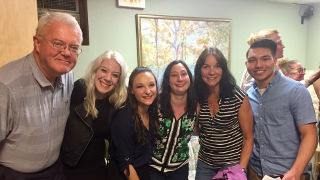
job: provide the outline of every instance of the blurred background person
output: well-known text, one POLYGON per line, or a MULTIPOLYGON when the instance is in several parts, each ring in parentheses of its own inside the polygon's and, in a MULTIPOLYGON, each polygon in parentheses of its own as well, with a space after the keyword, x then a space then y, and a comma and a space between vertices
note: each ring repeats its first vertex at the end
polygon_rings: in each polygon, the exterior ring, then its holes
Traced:
POLYGON ((299 81, 307 87, 308 87, 314 83, 320 76, 320 69, 310 75, 308 79, 305 79, 304 77, 306 73, 306 68, 303 67, 299 61, 295 60, 290 60, 286 58, 280 59, 277 63, 278 66, 284 75, 288 77, 297 81, 299 81))

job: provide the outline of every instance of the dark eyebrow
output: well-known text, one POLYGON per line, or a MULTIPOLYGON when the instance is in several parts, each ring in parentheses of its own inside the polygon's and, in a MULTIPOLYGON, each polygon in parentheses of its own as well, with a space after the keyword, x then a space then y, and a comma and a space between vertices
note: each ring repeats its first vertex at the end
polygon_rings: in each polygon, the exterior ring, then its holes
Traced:
POLYGON ((268 58, 272 58, 272 56, 270 55, 266 55, 262 56, 263 58, 268 57, 268 58))

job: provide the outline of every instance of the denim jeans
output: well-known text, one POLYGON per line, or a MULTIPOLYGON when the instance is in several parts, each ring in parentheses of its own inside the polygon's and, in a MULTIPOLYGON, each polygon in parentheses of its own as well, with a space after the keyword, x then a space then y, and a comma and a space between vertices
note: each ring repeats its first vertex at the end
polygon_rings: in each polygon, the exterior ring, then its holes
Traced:
POLYGON ((214 168, 209 165, 208 165, 200 160, 198 160, 197 165, 196 171, 196 175, 195 180, 212 180, 212 179, 220 170, 224 170, 230 166, 236 165, 234 164, 226 165, 222 167, 218 168, 214 168))
POLYGON ((196 171, 196 175, 195 180, 211 180, 214 176, 215 175, 216 175, 220 168, 214 168, 210 166, 199 160, 198 159, 196 171))

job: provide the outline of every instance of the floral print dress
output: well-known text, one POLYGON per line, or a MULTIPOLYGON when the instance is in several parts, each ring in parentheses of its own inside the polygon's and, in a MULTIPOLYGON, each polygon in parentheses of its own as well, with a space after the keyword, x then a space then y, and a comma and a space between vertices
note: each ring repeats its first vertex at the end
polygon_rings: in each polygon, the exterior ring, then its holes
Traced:
POLYGON ((188 117, 187 112, 178 119, 173 118, 171 119, 164 117, 159 111, 159 129, 155 138, 155 148, 153 152, 152 162, 150 166, 155 169, 161 172, 165 173, 174 171, 187 164, 189 157, 189 152, 188 143, 190 140, 193 130, 194 122, 196 117, 195 114, 188 117))

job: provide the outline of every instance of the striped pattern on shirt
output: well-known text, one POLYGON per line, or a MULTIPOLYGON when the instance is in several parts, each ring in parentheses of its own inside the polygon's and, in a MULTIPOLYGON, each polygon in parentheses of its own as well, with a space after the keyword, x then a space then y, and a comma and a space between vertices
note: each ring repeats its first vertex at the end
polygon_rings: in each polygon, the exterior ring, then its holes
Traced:
POLYGON ((203 162, 215 168, 219 168, 224 166, 230 164, 238 163, 240 159, 240 155, 242 147, 243 139, 242 133, 238 119, 238 112, 241 105, 246 94, 241 90, 236 88, 235 91, 234 96, 222 99, 219 99, 219 111, 211 118, 210 111, 207 101, 200 105, 199 121, 200 127, 200 144, 199 159, 203 162))
POLYGON ((32 53, 22 58, 12 62, 0 68, 0 140, 1 144, 0 153, 0 164, 16 171, 27 173, 31 173, 40 171, 50 166, 56 162, 59 156, 60 148, 64 133, 65 126, 69 112, 69 101, 73 87, 73 72, 62 75, 57 80, 53 87, 42 73, 37 65, 32 53))

